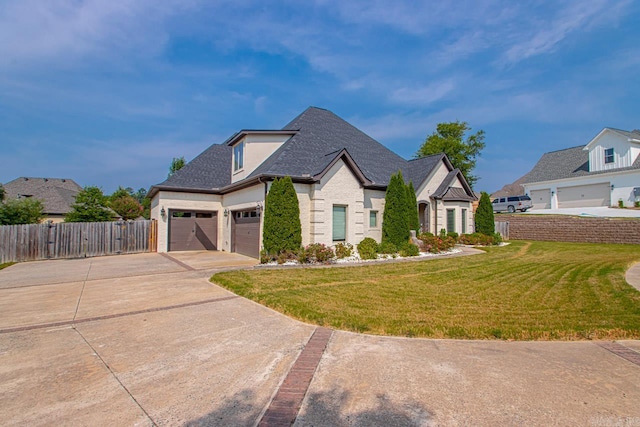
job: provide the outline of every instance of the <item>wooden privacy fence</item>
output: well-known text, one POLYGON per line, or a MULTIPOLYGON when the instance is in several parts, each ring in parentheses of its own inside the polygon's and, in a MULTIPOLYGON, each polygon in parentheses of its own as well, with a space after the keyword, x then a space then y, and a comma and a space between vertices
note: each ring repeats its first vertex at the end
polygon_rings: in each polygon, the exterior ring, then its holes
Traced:
POLYGON ((509 222, 497 221, 494 222, 495 226, 495 232, 500 234, 504 240, 509 240, 509 222))
POLYGON ((155 220, 125 222, 64 223, 0 226, 0 263, 52 259, 74 258, 147 252, 155 252, 157 247, 157 225, 155 220))

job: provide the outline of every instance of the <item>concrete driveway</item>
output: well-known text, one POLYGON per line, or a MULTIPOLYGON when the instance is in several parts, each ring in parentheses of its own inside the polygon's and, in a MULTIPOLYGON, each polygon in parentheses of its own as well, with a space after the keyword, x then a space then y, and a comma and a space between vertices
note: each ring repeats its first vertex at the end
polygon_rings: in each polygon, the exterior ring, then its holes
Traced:
POLYGON ((521 342, 430 340, 380 337, 325 330, 297 322, 207 282, 215 270, 252 266, 256 261, 232 253, 186 253, 148 254, 18 264, 0 272, 0 417, 3 425, 205 425, 235 426, 288 425, 295 419, 295 426, 560 425, 611 426, 640 424, 640 342, 521 342))

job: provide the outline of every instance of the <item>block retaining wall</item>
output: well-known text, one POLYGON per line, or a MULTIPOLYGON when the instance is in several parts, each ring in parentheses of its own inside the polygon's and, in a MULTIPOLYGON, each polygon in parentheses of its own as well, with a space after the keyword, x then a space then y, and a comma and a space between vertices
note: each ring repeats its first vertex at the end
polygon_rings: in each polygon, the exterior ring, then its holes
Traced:
POLYGON ((587 217, 576 217, 561 215, 521 215, 495 214, 495 222, 508 222, 509 240, 533 240, 571 242, 602 243, 633 244, 640 244, 640 219, 601 218, 587 217))

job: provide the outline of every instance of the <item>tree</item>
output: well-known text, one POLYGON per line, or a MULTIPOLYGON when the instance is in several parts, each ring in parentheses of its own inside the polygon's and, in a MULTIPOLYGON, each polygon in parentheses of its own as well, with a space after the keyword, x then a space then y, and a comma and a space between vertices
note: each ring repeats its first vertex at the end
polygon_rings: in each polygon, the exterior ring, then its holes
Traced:
POLYGON ((65 222, 97 222, 110 221, 114 219, 114 214, 108 209, 108 198, 105 196, 100 188, 93 186, 88 186, 78 193, 75 199, 75 203, 71 206, 72 210, 65 215, 65 222))
POLYGON ((383 214, 382 235, 382 242, 392 242, 397 248, 408 241, 410 236, 409 227, 409 216, 407 198, 407 191, 401 171, 396 174, 392 175, 385 195, 385 206, 383 214))
POLYGON ((34 198, 11 199, 4 203, 0 203, 0 225, 34 224, 40 223, 44 216, 43 211, 43 205, 41 201, 34 198))
POLYGON ((6 192, 2 184, 0 182, 0 202, 1 204, 4 200, 6 196, 6 192))
POLYGON ((489 194, 485 192, 482 192, 478 207, 475 213, 475 231, 487 235, 493 235, 495 232, 495 226, 493 208, 489 194))
POLYGON ((408 220, 409 230, 414 230, 417 234, 420 228, 420 222, 416 194, 412 181, 406 187, 407 192, 408 214, 408 220))
POLYGON ((478 178, 471 173, 475 167, 476 163, 476 159, 485 145, 484 140, 485 134, 482 129, 477 132, 468 136, 464 139, 465 133, 471 130, 467 122, 455 121, 457 122, 438 123, 437 127, 437 131, 428 136, 423 144, 416 153, 417 158, 423 157, 434 154, 445 153, 454 167, 459 169, 471 187, 476 183, 478 178))
POLYGON ((185 166, 186 162, 184 156, 177 158, 173 157, 170 167, 168 177, 170 177, 174 174, 179 170, 185 166))
POLYGON ((272 184, 265 202, 264 218, 263 241, 263 248, 266 253, 275 255, 287 250, 294 251, 300 249, 302 242, 299 203, 291 177, 288 176, 280 179, 276 178, 272 184))
POLYGON ((130 220, 138 218, 143 212, 143 206, 133 197, 129 195, 124 195, 110 201, 110 205, 111 209, 112 209, 125 220, 130 220))

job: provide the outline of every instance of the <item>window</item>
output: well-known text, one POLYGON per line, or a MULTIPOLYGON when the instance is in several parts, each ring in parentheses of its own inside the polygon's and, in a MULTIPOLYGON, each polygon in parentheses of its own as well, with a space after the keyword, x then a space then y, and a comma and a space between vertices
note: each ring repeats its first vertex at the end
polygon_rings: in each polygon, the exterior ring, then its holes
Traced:
POLYGON ((234 172, 239 170, 243 168, 243 160, 244 142, 241 142, 234 147, 234 172))
POLYGON ((346 206, 333 206, 333 241, 346 241, 346 206))
POLYGON ((447 232, 455 232, 455 209, 447 209, 447 232))
POLYGON ((612 148, 608 148, 610 149, 605 149, 604 153, 605 159, 605 164, 613 163, 614 161, 614 149, 612 148))
POLYGON ((374 210, 370 211, 369 220, 370 225, 369 223, 370 228, 374 228, 377 227, 377 219, 378 211, 372 211, 374 210))
POLYGON ((462 225, 461 232, 463 234, 467 232, 467 209, 462 209, 461 212, 461 227, 462 225))

